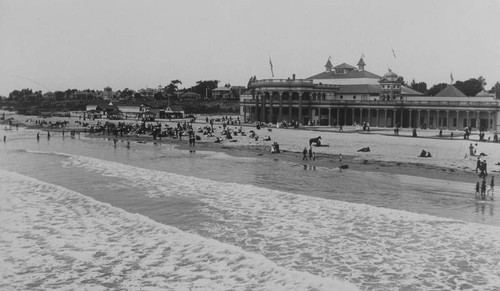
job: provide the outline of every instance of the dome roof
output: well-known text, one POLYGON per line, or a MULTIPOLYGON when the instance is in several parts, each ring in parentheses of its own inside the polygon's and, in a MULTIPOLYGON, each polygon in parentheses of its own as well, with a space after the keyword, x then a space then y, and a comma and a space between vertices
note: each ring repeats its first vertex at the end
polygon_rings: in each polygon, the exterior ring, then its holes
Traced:
POLYGON ((383 79, 394 78, 398 78, 398 75, 396 73, 392 72, 393 71, 389 69, 389 71, 382 77, 383 79))

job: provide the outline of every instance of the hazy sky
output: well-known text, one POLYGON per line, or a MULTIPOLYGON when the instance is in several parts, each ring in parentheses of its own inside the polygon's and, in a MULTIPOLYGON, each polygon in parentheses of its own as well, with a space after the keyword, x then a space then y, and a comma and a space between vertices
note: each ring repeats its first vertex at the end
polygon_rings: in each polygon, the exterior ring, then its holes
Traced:
POLYGON ((450 81, 450 72, 456 81, 485 76, 488 89, 500 79, 500 0, 403 1, 399 0, 372 1, 364 0, 279 1, 193 0, 174 1, 52 0, 0 0, 0 95, 6 96, 14 89, 31 88, 35 90, 100 89, 109 85, 115 90, 126 88, 136 89, 168 85, 172 79, 180 79, 183 83, 182 87, 190 87, 200 80, 220 80, 222 84, 246 85, 250 76, 256 75, 258 79, 271 78, 269 60, 271 56, 276 78, 286 78, 295 73, 298 78, 305 78, 323 71, 329 55, 334 65, 345 62, 355 66, 362 53, 365 57, 366 70, 382 75, 390 68, 408 80, 425 81, 430 85, 450 81))

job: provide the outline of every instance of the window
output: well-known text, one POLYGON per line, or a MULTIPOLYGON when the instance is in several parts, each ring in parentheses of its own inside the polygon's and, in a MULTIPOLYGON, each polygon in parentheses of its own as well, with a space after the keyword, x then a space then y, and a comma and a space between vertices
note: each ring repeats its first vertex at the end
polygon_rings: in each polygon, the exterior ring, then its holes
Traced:
POLYGON ((356 95, 355 96, 354 94, 353 99, 356 99, 356 95))

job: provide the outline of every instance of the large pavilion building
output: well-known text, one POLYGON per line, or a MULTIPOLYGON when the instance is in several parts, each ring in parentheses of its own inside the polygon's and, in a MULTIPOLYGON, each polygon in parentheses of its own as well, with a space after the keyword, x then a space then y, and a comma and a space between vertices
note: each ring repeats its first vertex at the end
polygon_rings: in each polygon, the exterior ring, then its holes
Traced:
POLYGON ((288 122, 296 121, 305 125, 310 124, 331 126, 340 125, 352 125, 367 122, 372 126, 387 127, 446 129, 455 129, 462 130, 466 127, 470 127, 474 130, 488 131, 500 131, 500 96, 483 92, 473 97, 466 96, 451 84, 446 87, 435 96, 426 96, 403 85, 403 79, 391 70, 381 76, 365 70, 366 62, 361 58, 356 67, 345 63, 335 66, 328 60, 325 66, 325 71, 305 79, 296 79, 294 74, 290 79, 270 79, 256 80, 252 85, 252 89, 240 98, 240 113, 247 122, 259 121, 267 123, 288 122))

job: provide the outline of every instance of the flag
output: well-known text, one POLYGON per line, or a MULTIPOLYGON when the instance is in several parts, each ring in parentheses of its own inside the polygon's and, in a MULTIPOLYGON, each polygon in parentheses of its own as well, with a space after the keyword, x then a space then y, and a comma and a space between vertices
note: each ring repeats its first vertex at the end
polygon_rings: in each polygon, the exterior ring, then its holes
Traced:
POLYGON ((453 84, 453 80, 454 81, 452 73, 450 73, 451 83, 452 84, 453 84))
POLYGON ((273 79, 274 77, 273 66, 271 58, 270 57, 269 63, 270 61, 270 67, 273 79))
POLYGON ((397 58, 395 52, 393 48, 392 51, 392 52, 395 59, 397 58))

